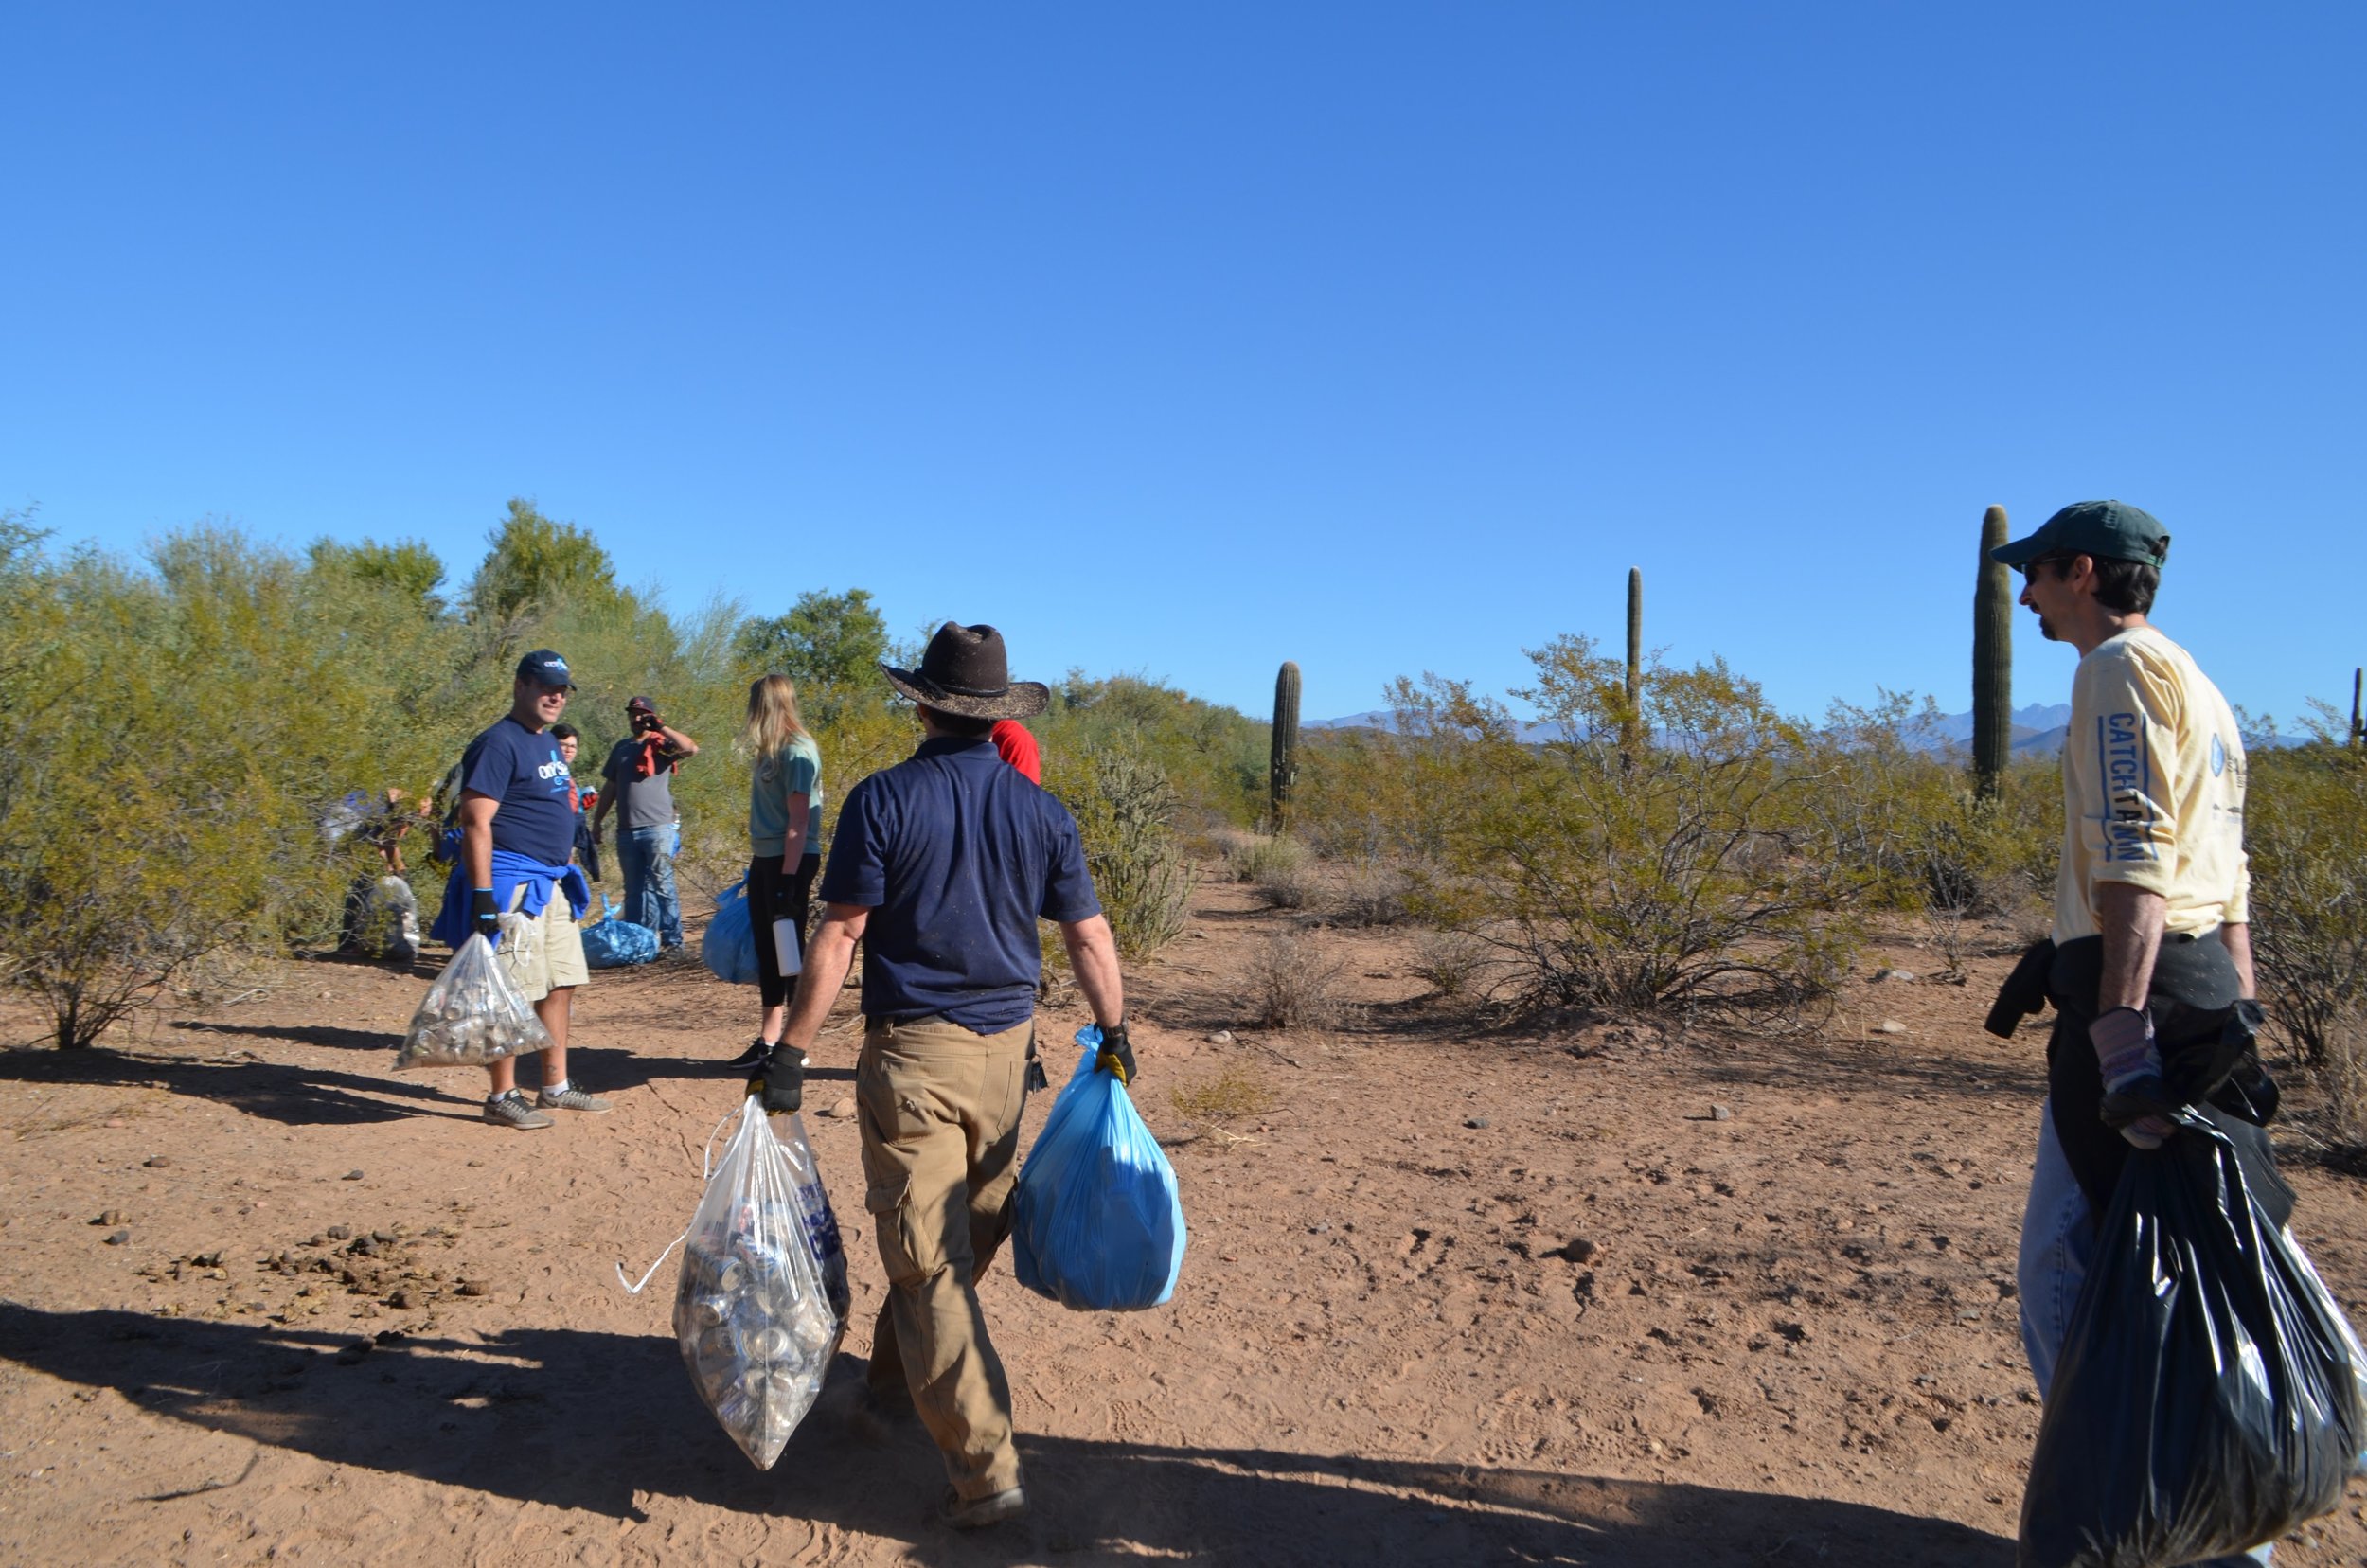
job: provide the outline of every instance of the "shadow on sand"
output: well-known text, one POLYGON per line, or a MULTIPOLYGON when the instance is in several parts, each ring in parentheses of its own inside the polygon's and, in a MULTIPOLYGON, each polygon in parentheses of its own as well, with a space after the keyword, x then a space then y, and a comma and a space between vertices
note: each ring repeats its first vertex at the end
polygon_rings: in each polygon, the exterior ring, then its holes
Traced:
MULTIPOLYGON (((423 1080, 266 1061, 245 1054, 224 1060, 129 1053, 96 1047, 73 1052, 21 1050, 0 1053, 0 1079, 35 1083, 148 1088, 215 1101, 255 1116, 291 1126, 350 1126, 430 1115, 475 1118, 477 1114, 434 1083, 423 1080)), ((399 1038, 388 1036, 386 1062, 399 1038)))
POLYGON ((676 1497, 730 1512, 810 1520, 902 1543, 906 1561, 954 1566, 1045 1559, 1089 1564, 1159 1555, 1244 1564, 1561 1562, 1621 1568, 1691 1568, 1821 1562, 1917 1564, 1924 1568, 2005 1568, 2012 1542, 1957 1524, 1851 1503, 1638 1481, 1257 1449, 1192 1448, 1049 1436, 1021 1437, 1034 1507, 1026 1520, 974 1537, 956 1537, 924 1522, 944 1483, 934 1451, 916 1428, 871 1447, 848 1438, 838 1413, 861 1363, 842 1355, 831 1390, 772 1472, 755 1471, 695 1400, 670 1338, 527 1328, 482 1341, 419 1336, 382 1345, 348 1364, 336 1358, 347 1335, 110 1311, 51 1312, 0 1300, 0 1357, 80 1385, 110 1388, 160 1416, 355 1467, 625 1520, 647 1518, 635 1499, 676 1497))

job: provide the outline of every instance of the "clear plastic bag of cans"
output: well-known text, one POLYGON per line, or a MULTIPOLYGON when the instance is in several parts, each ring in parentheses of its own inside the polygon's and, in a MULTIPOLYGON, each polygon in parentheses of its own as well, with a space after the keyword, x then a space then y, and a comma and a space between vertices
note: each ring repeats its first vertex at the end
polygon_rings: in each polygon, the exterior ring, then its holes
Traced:
POLYGON ((770 1469, 819 1395, 850 1306, 844 1247, 799 1118, 787 1117, 780 1136, 751 1096, 686 1232, 673 1325, 695 1388, 729 1435, 759 1469, 770 1469))
POLYGON ((430 989, 408 1026, 395 1064, 398 1069, 451 1065, 483 1065, 497 1060, 549 1049, 553 1041, 528 1003, 508 978, 489 943, 481 935, 470 936, 430 989))

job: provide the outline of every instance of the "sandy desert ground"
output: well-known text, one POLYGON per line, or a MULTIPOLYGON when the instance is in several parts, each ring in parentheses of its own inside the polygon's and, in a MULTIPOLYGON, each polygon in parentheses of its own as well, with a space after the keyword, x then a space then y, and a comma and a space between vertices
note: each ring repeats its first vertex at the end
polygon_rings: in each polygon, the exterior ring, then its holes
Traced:
MULTIPOLYGON (((1682 1038, 1629 1025, 1503 1030, 1424 995, 1403 932, 1328 930, 1364 1009, 1335 1034, 1280 1036, 1245 1028, 1238 978, 1252 945, 1287 919, 1214 882, 1201 889, 1192 934, 1131 974, 1146 1117, 1171 1149, 1194 1236, 1173 1305, 1128 1317, 1066 1312, 993 1272, 982 1293, 1013 1382, 1035 1508, 1023 1523, 964 1538, 927 1523, 942 1473, 917 1428, 863 1442, 845 1423, 881 1281, 860 1211, 855 1125, 828 1112, 851 1090, 853 1038, 844 1010, 818 1053, 807 1123, 850 1238, 858 1307, 830 1391, 770 1473, 755 1470, 695 1399, 668 1330, 670 1269, 639 1298, 618 1288, 614 1263, 646 1264, 682 1227, 698 1197, 701 1148, 739 1084, 714 1065, 747 1038, 755 999, 685 962, 601 976, 578 998, 575 1075, 616 1108, 528 1135, 481 1126, 473 1070, 393 1075, 393 1047, 429 976, 335 959, 286 963, 237 1001, 164 1005, 97 1051, 0 1053, 0 1559, 12 1563, 1085 1563, 1163 1559, 1253 1564, 1557 1562, 1664 1568, 1833 1563, 2005 1568, 2038 1411, 2018 1343, 2012 1260, 2040 1091, 2040 1038, 1997 1042, 1976 1026, 2005 961, 1981 960, 1970 985, 1854 982, 1830 1025, 1809 1039, 1682 1038), (1175 1096, 1215 1086, 1233 1114, 1188 1115, 1175 1096)), ((2357 1181, 2297 1163, 2298 1232, 2354 1314, 2367 1308, 2367 1204, 2357 1181)), ((2367 1488, 2279 1549, 2288 1565, 2367 1562, 2367 1488)), ((1930 971, 1936 959, 1903 940, 1867 962, 1930 971)), ((1047 1041, 1085 1021, 1073 1007, 1046 1015, 1047 1041)), ((36 1032, 22 1012, 0 1016, 0 1040, 36 1032)))

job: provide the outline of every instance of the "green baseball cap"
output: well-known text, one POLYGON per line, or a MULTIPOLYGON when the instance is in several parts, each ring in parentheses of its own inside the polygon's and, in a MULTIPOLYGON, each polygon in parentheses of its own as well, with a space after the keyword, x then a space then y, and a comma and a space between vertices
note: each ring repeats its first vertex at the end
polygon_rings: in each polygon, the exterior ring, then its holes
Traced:
POLYGON ((2133 561, 2160 568, 2164 564, 2171 537, 2155 517, 2140 508, 2115 499, 2076 502, 2058 510, 2032 534, 1991 550, 1991 560, 2016 569, 2045 556, 2086 554, 2095 559, 2133 561))

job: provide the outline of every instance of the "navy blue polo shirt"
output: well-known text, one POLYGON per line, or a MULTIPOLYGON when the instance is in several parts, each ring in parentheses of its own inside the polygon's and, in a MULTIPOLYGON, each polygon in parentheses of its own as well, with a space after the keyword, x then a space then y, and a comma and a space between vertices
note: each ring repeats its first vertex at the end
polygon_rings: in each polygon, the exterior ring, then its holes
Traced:
POLYGON ((937 1014, 979 1033, 997 1033, 1026 1022, 1033 1014, 1041 962, 1037 920, 1077 921, 1100 913, 1074 817, 1060 802, 1004 762, 989 739, 942 737, 926 739, 909 760, 865 777, 845 796, 818 890, 824 902, 867 907, 862 1008, 866 1017, 904 1022, 937 1014))

